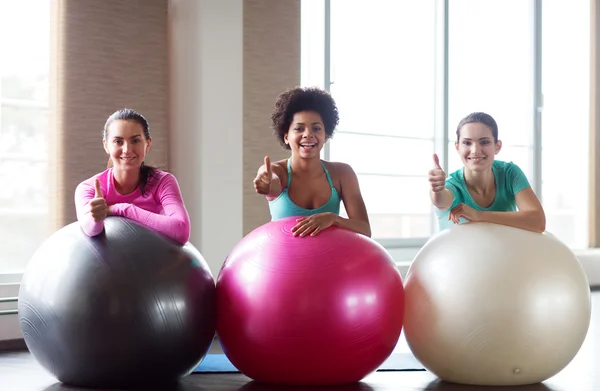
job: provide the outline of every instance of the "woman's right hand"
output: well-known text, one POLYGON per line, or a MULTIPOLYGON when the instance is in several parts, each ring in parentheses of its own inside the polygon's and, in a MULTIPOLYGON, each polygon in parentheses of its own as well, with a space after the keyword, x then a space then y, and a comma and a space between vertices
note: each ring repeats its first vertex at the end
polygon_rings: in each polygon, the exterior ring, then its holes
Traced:
POLYGON ((429 171, 429 180, 431 184, 431 190, 435 193, 442 192, 445 188, 446 174, 442 168, 441 168, 437 154, 433 155, 434 164, 434 168, 429 171))
POLYGON ((271 192, 272 172, 270 160, 267 155, 264 160, 264 166, 258 172, 256 177, 253 181, 256 193, 265 195, 269 195, 271 192))
POLYGON ((108 212, 108 208, 105 200, 102 193, 99 180, 95 178, 95 195, 93 199, 89 201, 90 208, 90 212, 95 222, 99 222, 104 220, 107 216, 108 212))

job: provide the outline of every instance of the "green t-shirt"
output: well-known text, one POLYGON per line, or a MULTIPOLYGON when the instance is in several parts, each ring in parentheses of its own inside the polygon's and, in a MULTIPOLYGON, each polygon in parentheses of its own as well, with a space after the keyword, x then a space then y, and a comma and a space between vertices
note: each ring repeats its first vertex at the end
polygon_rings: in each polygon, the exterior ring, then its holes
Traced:
MULTIPOLYGON (((526 188, 530 187, 530 183, 521 169, 515 163, 495 160, 492 165, 496 186, 496 193, 494 201, 489 207, 485 208, 481 207, 475 203, 468 190, 464 178, 464 167, 449 175, 444 186, 454 194, 454 200, 450 208, 444 211, 436 210, 440 231, 450 227, 455 224, 448 218, 449 214, 452 209, 461 203, 463 203, 477 210, 488 211, 517 211, 515 198, 517 193, 526 188)), ((460 223, 467 222, 461 218, 460 223)))

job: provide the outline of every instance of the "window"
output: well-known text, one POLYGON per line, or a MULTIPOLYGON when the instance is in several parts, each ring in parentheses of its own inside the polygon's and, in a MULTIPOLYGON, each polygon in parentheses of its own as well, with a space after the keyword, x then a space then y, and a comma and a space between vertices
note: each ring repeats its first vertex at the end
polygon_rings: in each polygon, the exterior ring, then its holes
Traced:
POLYGON ((547 229, 570 246, 586 247, 587 237, 587 157, 589 57, 589 1, 574 6, 567 0, 545 3, 542 9, 540 0, 376 0, 368 2, 355 0, 303 0, 302 5, 302 85, 319 85, 330 90, 340 109, 340 123, 334 136, 325 147, 324 158, 349 163, 357 173, 372 225, 373 237, 389 247, 410 247, 422 245, 438 229, 434 211, 429 200, 427 174, 432 166, 432 153, 439 153, 448 174, 462 166, 454 148, 456 126, 461 118, 474 111, 486 111, 497 120, 503 148, 496 159, 515 162, 523 169, 534 189, 541 197, 547 212, 547 229), (564 127, 577 128, 576 158, 562 164, 564 127), (571 55, 567 62, 557 61, 566 51, 571 55))
POLYGON ((340 110, 340 123, 333 138, 326 147, 326 159, 349 163, 357 173, 365 201, 369 210, 373 236, 380 239, 396 238, 399 234, 406 238, 429 236, 432 229, 431 206, 419 193, 427 194, 426 176, 429 168, 429 160, 418 161, 414 156, 429 157, 433 149, 433 119, 434 28, 435 18, 433 0, 408 2, 384 0, 370 1, 368 8, 363 1, 331 0, 325 9, 323 1, 302 1, 302 85, 328 86, 340 110), (394 158, 381 165, 381 156, 390 156, 394 158), (398 40, 394 37, 416 36, 423 38, 398 40), (327 29, 330 33, 330 43, 324 40, 327 29), (323 67, 323 62, 330 63, 330 68, 323 67), (416 190, 407 193, 408 188, 416 190))
POLYGON ((17 1, 0 1, 0 51, 2 59, 0 63, 0 181, 2 189, 0 193, 0 274, 21 273, 32 254, 48 235, 49 197, 47 177, 48 173, 48 129, 50 18, 50 0, 21 0, 17 1))
POLYGON ((454 148, 456 137, 456 126, 462 118, 471 112, 483 111, 493 116, 499 126, 499 138, 504 144, 496 159, 506 161, 514 161, 532 181, 536 180, 533 176, 534 95, 534 53, 533 49, 534 35, 533 1, 523 0, 490 0, 483 2, 479 0, 457 0, 449 2, 449 92, 448 97, 449 115, 448 133, 449 149, 448 153, 449 161, 448 172, 452 172, 463 166, 454 148))

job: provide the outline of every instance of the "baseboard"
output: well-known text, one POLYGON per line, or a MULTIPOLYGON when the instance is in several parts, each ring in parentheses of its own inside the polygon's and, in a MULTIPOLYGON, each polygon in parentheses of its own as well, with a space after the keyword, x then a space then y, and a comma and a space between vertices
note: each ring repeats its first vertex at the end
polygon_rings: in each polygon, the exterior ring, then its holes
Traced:
POLYGON ((14 351, 18 351, 27 350, 27 347, 25 342, 24 339, 12 339, 10 340, 0 340, 0 352, 14 351))

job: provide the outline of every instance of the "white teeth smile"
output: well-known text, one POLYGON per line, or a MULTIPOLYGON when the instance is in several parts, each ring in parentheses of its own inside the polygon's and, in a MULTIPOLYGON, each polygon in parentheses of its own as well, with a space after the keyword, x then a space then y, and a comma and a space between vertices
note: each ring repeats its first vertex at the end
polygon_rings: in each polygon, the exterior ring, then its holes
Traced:
POLYGON ((301 147, 307 148, 311 148, 317 145, 315 144, 300 144, 301 147))

